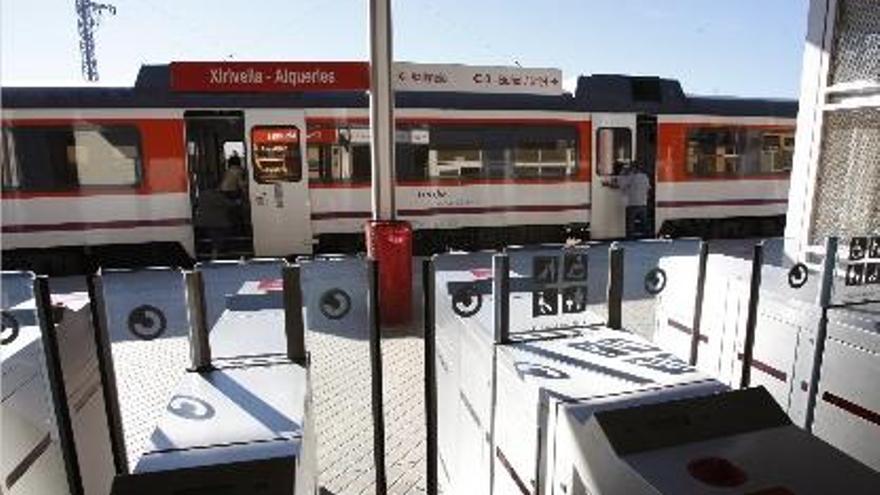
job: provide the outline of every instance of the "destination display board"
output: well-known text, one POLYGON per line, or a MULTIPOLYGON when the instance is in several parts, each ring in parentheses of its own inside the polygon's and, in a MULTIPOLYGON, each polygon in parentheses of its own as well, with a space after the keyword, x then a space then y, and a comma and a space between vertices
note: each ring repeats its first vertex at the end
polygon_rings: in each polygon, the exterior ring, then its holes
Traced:
POLYGON ((456 64, 423 64, 400 62, 394 64, 394 85, 397 90, 406 91, 446 91, 479 93, 559 95, 563 93, 561 70, 550 68, 533 68, 498 66, 475 66, 456 64))
MULTIPOLYGON (((238 93, 334 91, 368 91, 370 86, 369 63, 356 61, 249 62, 241 61, 184 61, 170 63, 170 85, 173 92, 215 92, 238 93)), ((398 61, 393 67, 392 82, 396 90, 411 92, 453 92, 513 94, 562 95, 562 70, 550 68, 527 68, 515 66, 476 66, 457 64, 424 64, 398 61)))
POLYGON ((341 61, 343 62, 174 62, 170 64, 171 82, 171 90, 181 92, 270 92, 363 90, 369 87, 369 68, 366 62, 341 61))

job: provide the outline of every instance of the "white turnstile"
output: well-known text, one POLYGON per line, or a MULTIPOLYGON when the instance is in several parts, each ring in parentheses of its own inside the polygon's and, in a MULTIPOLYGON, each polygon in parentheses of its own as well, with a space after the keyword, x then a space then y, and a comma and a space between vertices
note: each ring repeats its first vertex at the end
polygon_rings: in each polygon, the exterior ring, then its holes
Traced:
MULTIPOLYGON (((804 265, 781 261, 760 265, 761 282, 755 316, 753 355, 750 368, 750 384, 763 386, 795 423, 875 470, 880 470, 880 392, 874 385, 880 376, 880 286, 868 277, 854 278, 854 267, 880 265, 880 256, 857 256, 855 261, 835 252, 828 254, 829 275, 825 284, 828 297, 822 302, 822 272, 804 265), (816 386, 815 394, 811 394, 811 382, 816 386)), ((751 264, 748 260, 713 254, 707 263, 705 296, 702 305, 697 367, 729 385, 738 387, 744 371, 743 357, 749 308, 751 264)), ((659 297, 655 315, 657 344, 683 359, 689 359, 695 296, 693 287, 684 282, 685 278, 674 279, 659 297)), ((697 276, 685 259, 666 258, 659 265, 669 273, 691 272, 691 278, 697 276)))
MULTIPOLYGON (((630 331, 590 322, 590 315, 564 314, 566 296, 588 281, 565 279, 566 256, 590 254, 582 249, 541 247, 536 249, 514 249, 504 255, 486 253, 440 255, 433 259, 433 316, 436 338, 434 358, 438 409, 436 422, 437 482, 445 493, 537 494, 720 493, 718 486, 736 488, 735 493, 828 493, 832 488, 851 493, 872 493, 880 478, 875 472, 822 441, 822 423, 843 424, 842 420, 825 421, 831 411, 816 412, 816 437, 799 428, 785 414, 806 395, 790 392, 804 372, 795 369, 795 357, 787 356, 787 366, 772 359, 776 346, 802 353, 797 343, 810 340, 806 332, 780 344, 771 332, 755 340, 751 362, 757 387, 732 392, 729 385, 740 378, 735 364, 693 367, 678 344, 667 350, 630 331), (786 388, 770 382, 779 380, 774 365, 784 368, 786 388), (730 367, 726 379, 718 370, 730 367)), ((686 293, 666 281, 689 280, 685 271, 662 262, 669 279, 645 288, 666 295, 657 302, 664 322, 693 318, 672 295, 686 293)), ((857 332, 866 324, 841 319, 841 329, 830 326, 825 366, 835 366, 833 335, 857 332)), ((732 354, 735 363, 748 357, 737 356, 737 336, 708 336, 728 341, 715 355, 703 349, 707 361, 732 354)), ((660 338, 672 332, 690 337, 682 329, 659 328, 660 338)), ((864 433, 867 456, 874 447, 869 433, 864 433)), ((839 389, 848 398, 865 390, 839 389)), ((770 311, 772 300, 768 297, 761 311, 770 311)), ((844 402, 831 398, 829 405, 839 408, 844 402)), ((821 380, 830 388, 832 373, 821 380)), ((724 316, 720 311, 705 318, 724 316)))
MULTIPOLYGON (((98 366, 88 295, 82 292, 51 296, 49 311, 37 311, 33 274, 3 273, 3 281, 2 410, 2 484, 11 495, 62 493, 104 495, 109 492, 113 477, 113 464, 101 377, 98 366)), ((47 297, 48 284, 44 279, 42 289, 47 297)))

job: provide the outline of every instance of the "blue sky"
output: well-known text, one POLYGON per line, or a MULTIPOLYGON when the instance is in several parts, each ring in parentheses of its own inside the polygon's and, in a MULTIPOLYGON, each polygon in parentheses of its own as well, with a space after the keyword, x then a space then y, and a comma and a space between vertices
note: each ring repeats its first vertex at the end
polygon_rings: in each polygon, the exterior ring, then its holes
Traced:
MULTIPOLYGON (((562 68, 565 78, 592 73, 625 73, 679 78, 688 93, 751 96, 797 97, 806 24, 807 0, 411 0, 393 0, 395 31, 395 59, 422 62, 444 62, 562 68)), ((97 34, 101 85, 132 85, 141 63, 164 63, 174 60, 364 60, 368 57, 366 0, 103 0, 117 6, 117 16, 105 18, 97 34)), ((82 85, 74 0, 1 0, 0 5, 0 79, 3 85, 82 85)))

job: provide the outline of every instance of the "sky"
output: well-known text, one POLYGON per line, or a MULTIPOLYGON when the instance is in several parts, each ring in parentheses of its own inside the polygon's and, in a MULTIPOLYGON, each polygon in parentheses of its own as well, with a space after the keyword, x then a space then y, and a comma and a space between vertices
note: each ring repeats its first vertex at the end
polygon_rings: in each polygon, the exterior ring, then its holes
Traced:
MULTIPOLYGON (((797 98, 809 0, 393 0, 394 60, 420 62, 560 68, 570 89, 577 74, 616 73, 676 78, 690 94, 797 98)), ((367 60, 367 0, 103 0, 116 6, 116 16, 105 16, 97 31, 97 54, 100 85, 132 86, 140 64, 190 60, 367 60)), ((81 76, 75 0, 1 0, 0 5, 0 82, 4 86, 63 86, 87 84, 81 76)))

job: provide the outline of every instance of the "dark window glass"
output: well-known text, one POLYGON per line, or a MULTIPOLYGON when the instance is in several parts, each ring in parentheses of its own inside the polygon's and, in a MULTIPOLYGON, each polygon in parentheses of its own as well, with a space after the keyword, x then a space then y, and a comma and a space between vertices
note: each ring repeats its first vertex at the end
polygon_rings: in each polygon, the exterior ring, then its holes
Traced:
MULTIPOLYGON (((563 178, 577 173, 577 132, 574 126, 470 126, 437 124, 427 125, 401 126, 397 129, 395 154, 397 179, 402 181, 431 179, 494 178, 563 178)), ((336 142, 327 142, 327 134, 319 132, 319 127, 310 128, 310 135, 315 134, 315 141, 322 140, 321 144, 309 145, 309 162, 311 176, 331 181, 369 182, 370 175, 369 131, 365 128, 340 128, 336 142), (320 152, 318 146, 330 149, 329 153, 320 152)))
POLYGON ((793 131, 767 130, 742 127, 705 127, 691 129, 688 134, 686 160, 686 168, 689 174, 696 176, 744 176, 783 172, 791 169, 794 146, 793 131))
POLYGON ((435 178, 454 177, 515 178, 558 178, 575 175, 577 170, 577 132, 573 126, 499 126, 476 127, 431 126, 428 160, 429 176, 435 178))
POLYGON ((334 169, 338 169, 337 159, 333 155, 338 155, 339 150, 328 144, 309 144, 307 147, 307 159, 309 171, 309 178, 310 182, 329 182, 333 180, 334 169))
POLYGON ((3 128, 3 188, 36 191, 71 190, 79 187, 102 186, 133 186, 139 183, 141 165, 140 138, 137 128, 132 126, 74 126, 70 127, 19 127, 3 128))
POLYGON ((429 149, 426 144, 403 143, 399 142, 396 145, 395 158, 397 178, 401 180, 423 180, 428 178, 428 163, 429 149))
POLYGON ((607 127, 597 129, 596 133, 597 143, 597 165, 596 170, 597 174, 602 176, 611 175, 619 175, 624 165, 632 161, 632 136, 630 128, 615 128, 607 127))
POLYGON ((252 155, 253 159, 255 180, 260 183, 297 182, 302 179, 302 164, 300 148, 300 132, 296 126, 261 126, 252 128, 251 135, 252 155))
POLYGON ((351 180, 355 182, 369 182, 371 178, 371 155, 370 146, 361 144, 352 146, 351 151, 351 180))

